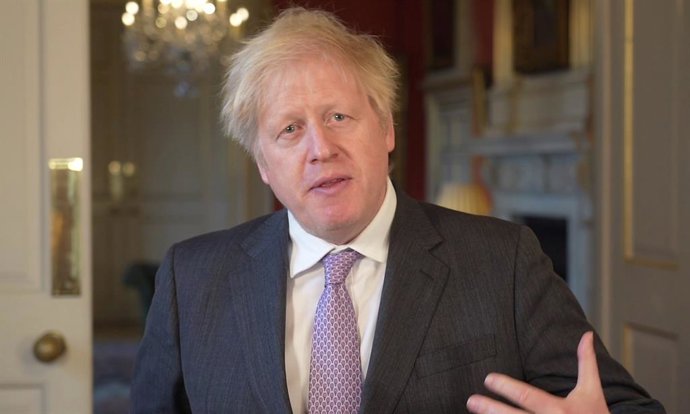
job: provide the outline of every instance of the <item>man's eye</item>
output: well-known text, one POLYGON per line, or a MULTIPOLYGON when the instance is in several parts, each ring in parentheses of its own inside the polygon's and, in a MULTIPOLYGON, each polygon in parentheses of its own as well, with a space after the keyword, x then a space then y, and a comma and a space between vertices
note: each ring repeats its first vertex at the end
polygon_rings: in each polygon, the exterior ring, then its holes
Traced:
POLYGON ((297 133, 298 128, 296 124, 290 124, 282 129, 276 137, 276 139, 280 139, 281 138, 286 139, 290 138, 293 134, 297 133))
POLYGON ((342 114, 338 113, 337 113, 333 115, 333 119, 340 122, 340 121, 344 121, 346 118, 346 116, 342 114))

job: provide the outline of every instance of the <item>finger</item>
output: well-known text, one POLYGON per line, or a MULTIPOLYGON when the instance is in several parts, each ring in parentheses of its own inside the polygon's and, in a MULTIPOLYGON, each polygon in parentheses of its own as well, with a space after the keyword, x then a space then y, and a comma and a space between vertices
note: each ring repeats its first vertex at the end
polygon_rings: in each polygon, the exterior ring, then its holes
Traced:
POLYGON ((577 387, 589 389, 593 387, 600 388, 601 384, 593 341, 593 332, 589 331, 583 335, 578 346, 578 376, 577 387))
POLYGON ((549 412, 555 410, 559 405, 561 399, 549 394, 546 392, 523 382, 502 374, 490 373, 485 380, 485 386, 490 390, 506 398, 521 407, 534 412, 538 410, 545 412, 549 412))
POLYGON ((481 395, 471 395, 466 404, 470 412, 478 414, 524 414, 525 411, 515 408, 481 395))

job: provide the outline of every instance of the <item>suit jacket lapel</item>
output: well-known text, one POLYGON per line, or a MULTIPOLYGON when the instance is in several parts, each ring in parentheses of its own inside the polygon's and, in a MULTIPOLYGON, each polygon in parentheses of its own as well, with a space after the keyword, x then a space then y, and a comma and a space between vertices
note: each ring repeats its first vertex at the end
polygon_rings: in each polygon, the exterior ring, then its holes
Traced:
POLYGON ((288 246, 289 236, 286 212, 283 211, 275 214, 241 244, 247 255, 246 260, 239 260, 245 267, 237 269, 237 274, 233 278, 233 310, 244 346, 243 350, 247 357, 250 380, 257 394, 261 399, 267 412, 291 412, 286 382, 284 359, 284 342, 286 298, 286 280, 288 269, 288 246))
POLYGON ((432 248, 443 241, 434 228, 418 203, 398 192, 398 204, 390 235, 390 242, 386 273, 372 352, 367 377, 364 385, 361 412, 389 413, 394 410, 413 370, 415 362, 448 276, 448 267, 431 253, 432 248))

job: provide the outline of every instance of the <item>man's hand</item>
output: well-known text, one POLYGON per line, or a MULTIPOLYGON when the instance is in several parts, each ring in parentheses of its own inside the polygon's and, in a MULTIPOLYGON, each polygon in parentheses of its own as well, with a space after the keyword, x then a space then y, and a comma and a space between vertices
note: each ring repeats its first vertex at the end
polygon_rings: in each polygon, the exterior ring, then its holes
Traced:
POLYGON ((578 347, 578 378, 577 385, 566 398, 559 398, 535 387, 501 374, 491 373, 485 378, 485 384, 488 389, 506 398, 525 410, 514 408, 484 396, 478 395, 472 395, 467 402, 467 407, 471 412, 479 414, 513 414, 529 412, 534 413, 589 413, 594 414, 609 413, 601 385, 593 342, 593 332, 588 332, 583 335, 578 347))

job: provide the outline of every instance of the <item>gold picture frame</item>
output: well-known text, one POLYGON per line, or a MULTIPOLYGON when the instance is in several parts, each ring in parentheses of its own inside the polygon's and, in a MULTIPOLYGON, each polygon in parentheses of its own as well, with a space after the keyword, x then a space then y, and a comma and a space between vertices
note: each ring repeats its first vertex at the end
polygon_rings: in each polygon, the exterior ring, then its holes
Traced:
POLYGON ((516 73, 531 74, 561 70, 569 68, 569 18, 570 0, 513 0, 514 69, 516 73))

